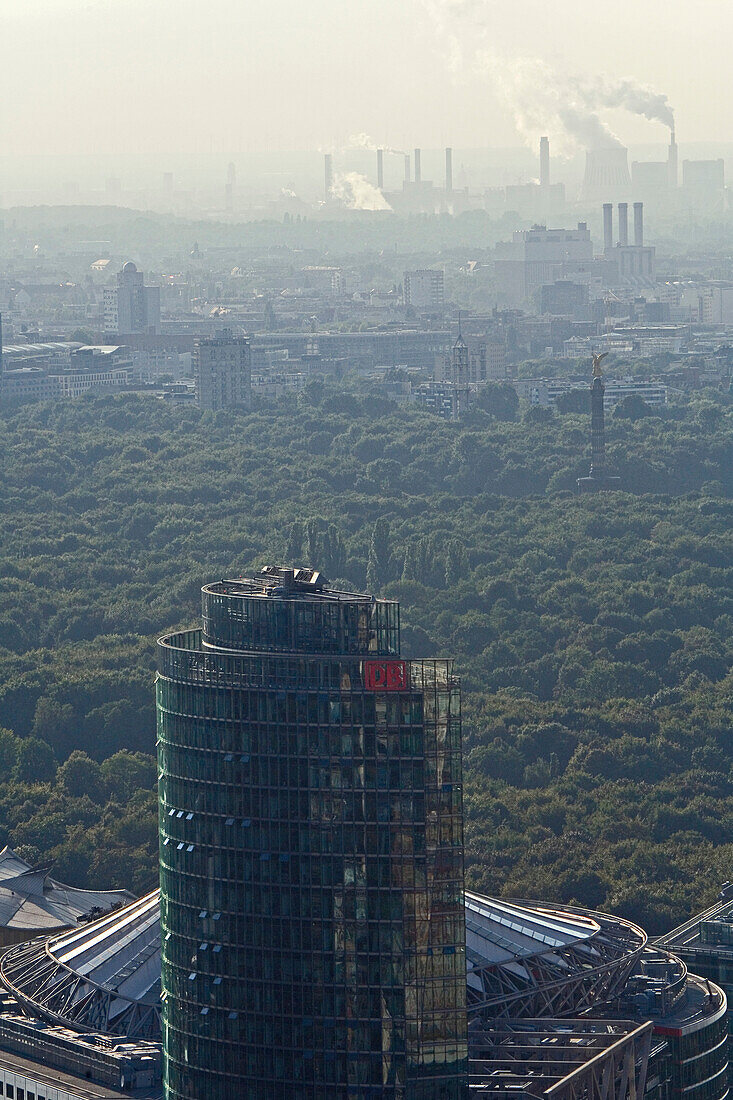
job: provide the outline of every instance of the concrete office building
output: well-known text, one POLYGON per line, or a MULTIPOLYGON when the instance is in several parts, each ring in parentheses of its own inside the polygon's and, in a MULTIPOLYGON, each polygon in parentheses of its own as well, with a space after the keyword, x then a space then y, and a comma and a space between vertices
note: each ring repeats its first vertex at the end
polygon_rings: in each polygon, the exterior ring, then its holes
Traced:
POLYGON ((192 358, 195 383, 196 401, 200 409, 215 411, 234 406, 249 407, 251 400, 251 351, 249 339, 235 336, 226 331, 222 336, 196 340, 192 358))
POLYGON ((104 288, 103 298, 104 318, 103 324, 104 332, 111 335, 128 335, 136 333, 142 333, 155 335, 160 333, 160 288, 145 286, 143 273, 139 271, 133 261, 127 261, 116 277, 116 285, 104 288))
POLYGON ((216 582, 203 588, 203 629, 173 634, 159 640, 158 699, 164 1076, 167 1099, 357 1100, 366 1097, 456 1100, 467 1092, 467 1053, 459 684, 449 661, 401 660, 398 604, 366 595, 329 590, 318 572, 270 567, 254 577, 216 582))
POLYGON ((496 250, 495 270, 499 293, 510 307, 518 307, 524 305, 540 287, 570 275, 590 272, 593 261, 593 244, 586 223, 579 223, 576 230, 551 229, 541 226, 514 232, 512 241, 498 244, 496 250))

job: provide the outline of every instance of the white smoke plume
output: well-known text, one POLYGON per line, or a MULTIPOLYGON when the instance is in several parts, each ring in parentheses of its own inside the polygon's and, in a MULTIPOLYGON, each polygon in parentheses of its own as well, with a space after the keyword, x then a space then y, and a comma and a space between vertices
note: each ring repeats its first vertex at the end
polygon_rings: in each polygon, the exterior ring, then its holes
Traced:
POLYGON ((473 61, 475 72, 484 74, 492 81, 500 99, 513 116, 517 131, 532 148, 543 134, 549 136, 558 155, 570 155, 580 149, 596 149, 622 144, 599 114, 604 109, 620 108, 674 128, 674 114, 666 96, 630 79, 615 81, 603 76, 590 80, 580 77, 566 76, 537 58, 499 57, 487 51, 478 51, 473 61))
POLYGON ((347 143, 343 148, 343 152, 352 149, 361 149, 376 153, 380 149, 388 154, 403 155, 405 151, 393 148, 387 145, 378 143, 368 134, 364 132, 360 132, 350 136, 347 143))
POLYGON ((571 155, 579 148, 587 149, 621 145, 619 140, 592 109, 586 97, 576 83, 563 77, 545 62, 535 58, 503 58, 487 53, 479 53, 475 61, 480 71, 489 74, 500 99, 513 116, 516 129, 529 146, 534 147, 542 134, 549 136, 556 154, 571 155))
POLYGON ((335 173, 331 192, 333 196, 343 202, 349 209, 365 211, 391 211, 392 209, 380 190, 370 183, 362 174, 355 172, 335 173))
POLYGON ((488 46, 497 39, 496 0, 416 0, 417 5, 432 21, 447 66, 458 80, 467 76, 482 77, 493 83, 502 102, 513 116, 517 129, 526 142, 534 147, 540 136, 548 134, 557 154, 570 155, 580 149, 591 149, 621 144, 598 113, 605 109, 621 108, 674 129, 674 115, 666 95, 630 79, 568 77, 538 58, 511 56, 488 46))
POLYGON ((617 82, 601 77, 596 81, 585 86, 583 93, 591 106, 595 107, 622 108, 632 113, 646 118, 652 121, 659 121, 671 129, 675 129, 674 113, 666 95, 658 92, 647 85, 642 85, 628 78, 617 82))

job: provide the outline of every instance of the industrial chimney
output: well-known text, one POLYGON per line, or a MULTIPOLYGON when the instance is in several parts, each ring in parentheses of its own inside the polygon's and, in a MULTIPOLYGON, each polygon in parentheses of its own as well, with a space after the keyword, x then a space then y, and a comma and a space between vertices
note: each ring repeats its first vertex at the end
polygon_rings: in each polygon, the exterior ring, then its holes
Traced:
POLYGON ((324 159, 325 179, 325 197, 327 201, 331 198, 331 194, 333 187, 333 158, 331 153, 325 155, 324 159))
POLYGON ((377 186, 380 191, 384 189, 384 149, 377 149, 377 186))
POLYGON ((613 248, 613 203, 605 203, 603 206, 603 221, 604 243, 604 253, 607 257, 611 255, 613 248))
POLYGON ((414 153, 414 180, 417 185, 421 183, 421 148, 415 148, 414 153))
POLYGON ((540 140, 540 186, 546 189, 550 184, 550 164, 549 137, 543 136, 540 140))
POLYGON ((452 148, 446 146, 445 153, 445 189, 447 193, 451 193, 453 190, 453 180, 452 157, 452 148))
POLYGON ((678 185, 678 149, 676 139, 675 130, 672 128, 668 157, 669 186, 672 190, 677 189, 678 185))
POLYGON ((619 245, 623 247, 628 246, 628 204, 624 202, 618 204, 619 240, 619 245))
POLYGON ((410 183, 411 177, 411 171, 410 158, 409 154, 405 154, 404 159, 404 179, 406 183, 410 183))
POLYGON ((634 211, 634 242, 636 247, 642 247, 644 242, 643 213, 643 202, 635 202, 633 207, 634 211))

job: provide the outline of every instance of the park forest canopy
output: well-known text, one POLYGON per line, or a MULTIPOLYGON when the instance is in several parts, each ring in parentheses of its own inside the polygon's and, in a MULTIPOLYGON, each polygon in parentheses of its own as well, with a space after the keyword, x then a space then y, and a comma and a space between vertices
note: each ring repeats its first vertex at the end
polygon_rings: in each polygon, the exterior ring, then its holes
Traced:
POLYGON ((465 797, 468 883, 486 892, 605 907, 660 932, 714 897, 721 882, 731 877, 733 846, 732 776, 733 496, 732 408, 727 396, 707 395, 652 416, 647 409, 608 418, 607 457, 628 491, 576 497, 571 489, 588 468, 588 416, 577 412, 520 417, 506 387, 490 387, 482 406, 457 424, 371 396, 314 386, 299 396, 246 412, 204 413, 134 396, 31 405, 0 414, 1 605, 0 616, 0 838, 32 861, 54 859, 56 877, 80 885, 150 889, 157 879, 154 698, 154 638, 165 630, 197 622, 201 583, 279 560, 318 566, 337 583, 376 590, 401 601, 404 649, 411 655, 454 655, 464 683, 465 797))

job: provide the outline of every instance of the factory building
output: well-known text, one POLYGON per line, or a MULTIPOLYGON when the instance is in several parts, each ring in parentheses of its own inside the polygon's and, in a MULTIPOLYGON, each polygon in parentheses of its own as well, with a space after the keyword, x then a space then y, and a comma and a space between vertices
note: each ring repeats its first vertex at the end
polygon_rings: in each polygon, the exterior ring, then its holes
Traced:
POLYGON ((722 212, 725 206, 725 171, 723 159, 694 161, 685 159, 682 166, 682 190, 685 203, 690 209, 704 211, 717 210, 722 212))
POLYGON ((629 212, 628 203, 620 202, 617 207, 618 219, 618 240, 616 246, 613 245, 613 205, 607 202, 603 206, 604 257, 616 265, 618 285, 652 285, 655 279, 655 247, 644 245, 644 214, 642 202, 634 202, 633 207, 633 218, 634 240, 632 245, 629 240, 629 212))
POLYGON ((550 218, 562 216, 565 206, 565 184, 551 182, 550 151, 549 139, 543 136, 540 140, 539 167, 539 182, 508 185, 505 190, 506 209, 515 211, 521 216, 545 221, 550 218))
POLYGON ((655 161, 633 162, 631 168, 631 177, 634 193, 646 201, 653 201, 657 202, 667 200, 676 192, 679 183, 678 150, 674 128, 671 132, 670 144, 666 161, 655 161))

